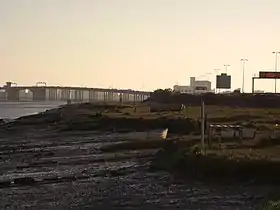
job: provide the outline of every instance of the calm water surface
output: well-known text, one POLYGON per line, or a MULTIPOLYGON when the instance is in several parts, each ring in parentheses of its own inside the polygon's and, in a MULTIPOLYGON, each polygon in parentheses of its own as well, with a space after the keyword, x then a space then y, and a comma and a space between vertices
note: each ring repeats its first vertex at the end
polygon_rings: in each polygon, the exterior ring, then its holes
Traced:
POLYGON ((27 115, 29 115, 45 111, 49 109, 55 108, 66 103, 67 102, 0 102, 0 118, 7 118, 12 119, 27 115))

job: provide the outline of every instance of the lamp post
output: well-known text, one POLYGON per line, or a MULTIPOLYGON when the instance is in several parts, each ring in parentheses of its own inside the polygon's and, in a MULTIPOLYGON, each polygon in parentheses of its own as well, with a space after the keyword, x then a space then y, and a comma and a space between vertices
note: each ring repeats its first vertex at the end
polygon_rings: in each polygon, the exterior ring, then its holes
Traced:
POLYGON ((241 59, 242 67, 243 74, 242 72, 243 76, 242 77, 242 93, 244 93, 244 79, 245 75, 244 77, 245 67, 245 63, 249 60, 247 59, 243 59, 245 58, 241 59))
MULTIPOLYGON (((276 55, 275 64, 275 72, 277 72, 278 57, 278 54, 280 54, 280 52, 278 51, 273 51, 275 52, 271 52, 276 55)), ((277 92, 277 80, 275 77, 275 95, 277 92)))
POLYGON ((230 67, 230 65, 229 64, 225 64, 224 66, 226 70, 226 75, 227 73, 228 67, 230 67))

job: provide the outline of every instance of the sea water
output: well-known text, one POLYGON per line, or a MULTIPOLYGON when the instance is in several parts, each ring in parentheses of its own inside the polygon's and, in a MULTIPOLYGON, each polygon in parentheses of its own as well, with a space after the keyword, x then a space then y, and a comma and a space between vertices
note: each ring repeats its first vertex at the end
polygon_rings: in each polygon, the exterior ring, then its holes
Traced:
POLYGON ((32 102, 34 101, 29 102, 25 102, 21 101, 14 102, 2 101, 4 102, 0 102, 0 119, 14 119, 23 116, 30 115, 38 113, 43 112, 50 109, 56 108, 61 105, 66 104, 66 102, 49 102, 51 101, 44 102, 32 102))

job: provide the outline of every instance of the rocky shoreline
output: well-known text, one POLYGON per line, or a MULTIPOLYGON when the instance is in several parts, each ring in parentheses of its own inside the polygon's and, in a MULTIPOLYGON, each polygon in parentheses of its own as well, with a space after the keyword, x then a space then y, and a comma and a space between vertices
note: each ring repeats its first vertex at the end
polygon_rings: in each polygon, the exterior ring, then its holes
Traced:
MULTIPOLYGON (((224 149, 208 149, 206 154, 201 154, 199 148, 199 139, 190 137, 189 134, 193 134, 199 131, 199 125, 196 120, 186 117, 181 113, 176 112, 168 113, 160 113, 134 112, 134 107, 130 105, 123 106, 105 105, 80 104, 60 107, 37 115, 22 117, 16 120, 0 125, 0 139, 1 143, 0 156, 1 163, 0 178, 0 207, 3 208, 8 205, 19 205, 21 194, 29 193, 35 189, 50 200, 55 201, 44 188, 52 189, 56 188, 61 190, 54 193, 61 202, 56 204, 57 208, 75 207, 74 203, 68 202, 76 193, 70 192, 70 188, 86 195, 76 208, 89 208, 100 203, 100 209, 105 209, 105 199, 109 207, 116 209, 126 204, 126 209, 138 209, 136 196, 141 196, 141 188, 149 197, 141 197, 146 200, 153 194, 153 204, 144 204, 149 208, 157 209, 156 206, 166 206, 170 209, 177 205, 181 208, 196 207, 203 207, 207 209, 220 209, 224 205, 226 209, 236 208, 253 209, 271 199, 278 199, 278 178, 280 174, 278 156, 278 145, 273 145, 254 148, 259 142, 245 142, 244 145, 223 143, 224 149), (242 189, 238 186, 244 186, 249 193, 248 197, 244 195, 239 198, 239 204, 226 204, 222 198, 215 203, 209 203, 216 192, 210 193, 205 201, 201 201, 199 193, 193 192, 187 195, 188 190, 187 183, 193 183, 197 189, 203 189, 208 185, 214 185, 213 189, 228 186, 242 194, 242 189), (129 142, 124 139, 118 139, 112 134, 119 132, 142 131, 148 129, 166 128, 167 126, 170 131, 169 141, 153 140, 129 142), (113 186, 118 187, 122 182, 126 187, 120 192, 113 192, 114 196, 108 192, 108 182, 114 182, 113 186), (172 200, 165 185, 175 187, 177 202, 166 204, 172 200), (197 196, 193 202, 188 202, 182 198, 197 196), (144 185, 136 191, 131 189, 139 183, 144 185), (145 191, 148 185, 153 185, 156 189, 145 191), (183 193, 178 189, 181 185, 186 188, 183 193), (14 204, 9 202, 8 197, 18 202, 14 204), (117 202, 116 193, 123 198, 117 202), (127 193, 132 196, 129 200, 123 193, 127 193), (203 187, 194 184, 204 182, 203 187), (92 185, 91 189, 87 189, 86 185, 92 185), (161 195, 161 191, 166 191, 166 195, 161 195), (102 188, 104 192, 100 192, 97 188, 102 188), (93 199, 93 194, 98 197, 93 199), (70 193, 66 197, 65 192, 70 193), (78 185, 83 187, 74 188, 78 185), (106 200, 109 196, 111 201, 106 200)), ((23 202, 35 209, 39 207, 34 202, 42 201, 41 209, 51 209, 49 201, 40 199, 32 193, 33 197, 23 202)), ((232 193, 229 197, 235 194, 231 191, 222 193, 232 193)))

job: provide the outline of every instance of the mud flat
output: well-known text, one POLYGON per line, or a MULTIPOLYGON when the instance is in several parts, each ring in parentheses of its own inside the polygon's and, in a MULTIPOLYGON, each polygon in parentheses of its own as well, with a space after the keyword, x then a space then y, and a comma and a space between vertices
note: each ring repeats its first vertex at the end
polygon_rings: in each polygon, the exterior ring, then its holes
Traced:
MULTIPOLYGON (((190 139, 187 135, 193 132, 197 132, 197 125, 196 121, 185 116, 181 113, 162 113, 134 112, 134 107, 129 106, 123 107, 109 106, 105 107, 88 104, 73 105, 51 110, 41 114, 25 117, 0 126, 0 209, 112 209, 253 209, 278 196, 278 183, 272 178, 273 182, 261 182, 256 179, 221 180, 232 175, 227 162, 223 162, 224 156, 232 154, 241 156, 251 151, 260 151, 270 159, 277 161, 277 145, 252 148, 252 144, 242 145, 234 149, 229 147, 221 151, 215 150, 209 151, 207 156, 197 155, 197 139, 190 139), (148 128, 162 128, 170 126, 172 139, 181 139, 175 149, 167 151, 165 143, 161 141, 128 142, 123 139, 117 139, 111 132, 123 132, 141 130, 148 128), (205 179, 205 177, 216 177, 219 174, 219 179, 205 179), (218 156, 219 161, 214 160, 211 156, 218 156), (191 174, 187 171, 196 171, 191 174)), ((233 171, 234 176, 240 172, 239 164, 233 171)), ((259 174, 261 170, 251 170, 255 173, 259 174)), ((249 165, 243 165, 242 170, 246 169, 249 165)), ((230 163, 230 167, 238 163, 230 163)), ((255 168, 267 167, 259 165, 255 168)), ((278 173, 276 169, 270 173, 278 173)))

